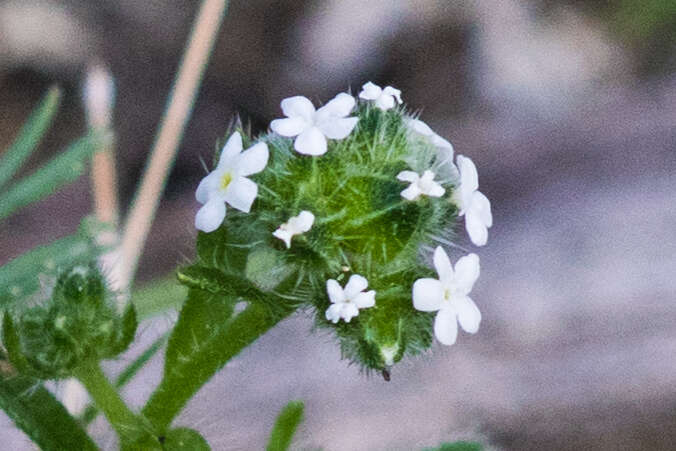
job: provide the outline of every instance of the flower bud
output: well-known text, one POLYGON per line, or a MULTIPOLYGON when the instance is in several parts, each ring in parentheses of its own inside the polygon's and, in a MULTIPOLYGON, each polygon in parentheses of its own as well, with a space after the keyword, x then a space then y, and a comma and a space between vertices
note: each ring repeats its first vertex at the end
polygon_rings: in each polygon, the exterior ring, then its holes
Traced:
POLYGON ((56 379, 70 377, 73 369, 84 362, 114 357, 126 349, 134 336, 137 324, 135 311, 132 305, 128 306, 122 314, 118 313, 113 296, 108 290, 103 277, 95 266, 76 266, 60 274, 50 300, 44 305, 40 305, 18 312, 6 312, 3 325, 3 340, 11 361, 21 371, 45 379, 56 379))

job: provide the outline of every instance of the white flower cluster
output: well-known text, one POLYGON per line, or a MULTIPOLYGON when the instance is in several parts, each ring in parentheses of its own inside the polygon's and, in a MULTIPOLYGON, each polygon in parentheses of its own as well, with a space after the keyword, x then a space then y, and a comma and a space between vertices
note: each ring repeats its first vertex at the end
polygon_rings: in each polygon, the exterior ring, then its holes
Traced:
MULTIPOLYGON (((407 201, 418 201, 422 196, 442 197, 447 191, 435 178, 440 175, 445 179, 459 182, 454 186, 452 200, 459 207, 459 216, 465 216, 465 225, 471 241, 478 246, 485 246, 492 221, 490 202, 478 189, 478 177, 476 167, 470 158, 460 155, 456 157, 457 167, 453 162, 454 149, 450 142, 436 134, 429 126, 417 119, 409 119, 408 126, 411 131, 429 140, 437 150, 437 174, 430 167, 420 175, 413 171, 401 171, 396 179, 411 184, 400 193, 407 201)), ((421 311, 437 311, 434 327, 435 336, 442 344, 451 345, 456 341, 458 322, 465 332, 475 333, 478 329, 482 314, 468 295, 479 274, 479 257, 473 253, 460 258, 454 268, 442 247, 437 247, 434 253, 434 263, 439 279, 424 278, 416 281, 412 289, 413 307, 421 311)), ((240 133, 234 132, 223 147, 217 167, 200 182, 196 192, 196 199, 203 205, 196 214, 195 225, 197 229, 207 233, 216 230, 222 223, 226 215, 226 203, 238 210, 248 213, 258 193, 257 184, 246 177, 263 171, 268 162, 269 151, 265 142, 259 142, 244 151, 240 133)), ((350 116, 356 104, 355 97, 342 92, 318 110, 307 97, 297 96, 284 99, 280 104, 285 117, 271 121, 270 129, 283 137, 294 138, 294 149, 302 155, 319 156, 327 153, 327 139, 340 140, 350 135, 358 123, 358 117, 350 116)), ((335 279, 327 280, 327 292, 331 305, 325 313, 326 319, 336 324, 341 318, 348 323, 361 309, 375 306, 376 290, 365 291, 369 282, 361 275, 353 274, 343 289, 335 279)), ((363 86, 358 98, 371 102, 383 112, 402 104, 401 91, 389 86, 382 88, 368 81, 363 86)), ((273 232, 273 236, 283 241, 289 249, 293 237, 310 231, 315 219, 314 213, 302 210, 273 232)))

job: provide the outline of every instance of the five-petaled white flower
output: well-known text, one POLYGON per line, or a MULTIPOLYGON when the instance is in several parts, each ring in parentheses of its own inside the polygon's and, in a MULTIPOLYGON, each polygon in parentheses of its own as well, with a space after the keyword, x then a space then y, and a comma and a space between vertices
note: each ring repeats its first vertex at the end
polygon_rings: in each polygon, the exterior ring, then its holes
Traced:
POLYGON ((317 156, 327 152, 327 143, 326 138, 338 140, 345 138, 351 133, 358 121, 358 117, 347 117, 354 107, 355 101, 353 97, 345 93, 341 93, 316 111, 310 100, 302 96, 289 97, 281 101, 281 106, 284 114, 287 118, 273 120, 270 125, 271 130, 284 137, 295 137, 294 148, 301 154, 317 156))
POLYGON ((329 279, 326 284, 328 296, 332 304, 326 311, 325 315, 327 320, 337 323, 341 318, 348 322, 359 313, 359 309, 371 307, 375 305, 375 296, 376 292, 372 290, 364 292, 368 285, 367 279, 360 275, 354 274, 349 279, 344 289, 339 284, 335 279, 329 279))
POLYGON ((434 324, 434 332, 437 339, 444 345, 451 345, 455 343, 457 335, 457 322, 467 333, 477 333, 481 319, 481 314, 476 305, 468 295, 479 275, 480 269, 478 256, 472 253, 459 259, 453 268, 445 251, 440 246, 435 249, 434 256, 434 265, 440 279, 425 278, 416 280, 413 286, 413 305, 418 310, 428 312, 438 311, 434 324))
POLYGON ((290 218, 287 222, 282 224, 278 229, 273 232, 273 236, 280 239, 285 243, 287 248, 290 248, 292 236, 301 234, 310 230, 313 224, 315 217, 311 212, 303 210, 298 215, 290 218))
POLYGON ((410 182, 410 186, 401 192, 401 196, 411 201, 417 200, 422 195, 426 195, 432 197, 440 197, 445 193, 445 189, 438 183, 434 181, 435 173, 430 170, 426 170, 421 177, 416 172, 410 171, 402 171, 397 175, 397 179, 401 181, 410 182))
POLYGON ((400 104, 402 103, 401 96, 401 91, 390 86, 382 88, 372 82, 368 82, 362 86, 362 90, 359 94, 359 97, 366 100, 374 100, 376 107, 384 111, 388 110, 395 107, 396 103, 400 104))
POLYGON ((490 202, 486 196, 478 190, 478 175, 476 167, 470 158, 458 154, 457 162, 460 173, 460 186, 454 191, 454 199, 460 210, 458 216, 465 216, 465 226, 472 242, 478 246, 482 246, 486 244, 488 236, 488 230, 492 225, 493 220, 491 210, 490 202))
POLYGON ((223 148, 217 167, 200 182, 196 192, 197 201, 204 204, 197 213, 195 219, 196 228, 205 232, 210 232, 216 230, 224 220, 226 213, 226 202, 236 209, 248 213, 257 195, 258 189, 257 184, 245 177, 263 170, 267 164, 269 155, 268 148, 264 142, 260 142, 243 152, 242 138, 238 132, 234 132, 223 148))

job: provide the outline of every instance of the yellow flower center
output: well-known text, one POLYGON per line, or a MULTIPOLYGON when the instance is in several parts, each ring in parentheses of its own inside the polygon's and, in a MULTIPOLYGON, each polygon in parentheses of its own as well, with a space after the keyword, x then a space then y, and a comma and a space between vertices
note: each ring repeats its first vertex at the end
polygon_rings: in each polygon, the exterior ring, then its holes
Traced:
POLYGON ((220 183, 220 189, 225 190, 229 185, 232 181, 233 178, 231 173, 230 172, 226 172, 221 178, 220 183))

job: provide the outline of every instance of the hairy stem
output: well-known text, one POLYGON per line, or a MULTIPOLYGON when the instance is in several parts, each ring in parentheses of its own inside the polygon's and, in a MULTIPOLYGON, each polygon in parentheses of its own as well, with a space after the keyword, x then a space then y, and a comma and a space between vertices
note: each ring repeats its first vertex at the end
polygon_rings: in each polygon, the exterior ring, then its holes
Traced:
POLYGON ((103 372, 98 362, 88 362, 75 369, 74 374, 77 379, 83 384, 89 393, 97 407, 103 412, 122 442, 135 439, 142 431, 146 430, 139 417, 130 410, 103 372))

